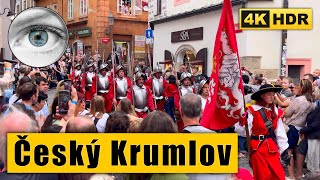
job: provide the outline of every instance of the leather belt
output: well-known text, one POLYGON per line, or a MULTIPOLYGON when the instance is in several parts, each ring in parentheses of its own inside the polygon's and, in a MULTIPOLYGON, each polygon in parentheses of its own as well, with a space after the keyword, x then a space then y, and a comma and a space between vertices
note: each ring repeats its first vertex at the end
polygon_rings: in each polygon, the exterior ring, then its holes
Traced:
POLYGON ((162 96, 157 97, 156 95, 155 99, 158 100, 162 100, 163 98, 163 96, 162 96))
POLYGON ((252 135, 251 138, 251 139, 256 140, 262 141, 269 138, 273 138, 269 135, 260 135, 256 136, 252 135))
POLYGON ((98 93, 105 94, 109 92, 109 90, 99 90, 98 93))
POLYGON ((117 97, 118 100, 122 100, 123 99, 127 97, 117 97))
POLYGON ((142 109, 135 108, 135 111, 138 112, 147 112, 148 111, 148 107, 146 107, 142 109))

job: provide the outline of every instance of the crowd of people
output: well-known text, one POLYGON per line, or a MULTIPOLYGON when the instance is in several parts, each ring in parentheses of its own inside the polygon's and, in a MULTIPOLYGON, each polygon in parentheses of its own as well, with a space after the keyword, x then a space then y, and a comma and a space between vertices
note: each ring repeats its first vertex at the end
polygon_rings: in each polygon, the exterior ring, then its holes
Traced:
MULTIPOLYGON (((271 157, 272 147, 274 142, 278 146, 280 153, 285 151, 288 155, 287 162, 288 179, 299 179, 305 177, 303 170, 304 165, 312 173, 320 173, 320 163, 319 159, 320 155, 320 115, 319 107, 320 87, 319 78, 320 70, 316 69, 312 74, 305 74, 301 80, 295 83, 292 78, 288 77, 279 76, 276 81, 270 82, 263 74, 255 75, 244 67, 242 76, 244 83, 245 99, 248 110, 247 120, 251 137, 250 143, 253 150, 253 155, 251 155, 251 164, 255 177, 256 175, 264 176, 268 174, 276 179, 279 174, 284 174, 277 158, 271 157), (272 124, 268 127, 265 122, 265 117, 271 120, 272 124), (272 132, 268 132, 269 128, 275 132, 272 138, 272 132), (268 142, 274 137, 276 137, 272 143, 268 142), (258 163, 253 163, 255 158, 258 163), (269 152, 265 150, 268 146, 269 152), (264 110, 259 112, 260 108, 264 110), (255 121, 252 119, 260 119, 255 121)), ((248 151, 246 139, 246 134, 240 122, 235 125, 235 131, 239 133, 239 157, 244 157, 248 151)))
MULTIPOLYGON (((152 70, 141 63, 131 68, 132 74, 126 74, 129 70, 119 63, 113 66, 111 62, 96 61, 94 57, 86 59, 80 57, 72 58, 64 55, 54 64, 44 68, 32 68, 25 65, 19 65, 13 66, 9 63, 5 63, 5 75, 0 82, 0 86, 6 87, 12 80, 11 76, 15 70, 15 80, 12 94, 1 109, 3 113, 0 119, 0 156, 1 168, 0 179, 43 179, 90 179, 100 176, 91 174, 6 174, 6 132, 69 133, 170 133, 212 133, 235 132, 239 133, 239 157, 250 156, 250 164, 252 168, 254 179, 285 179, 285 169, 288 169, 288 178, 294 179, 303 177, 303 168, 305 164, 310 172, 320 172, 320 109, 318 105, 320 82, 319 78, 320 70, 316 70, 313 74, 306 74, 300 82, 295 84, 290 77, 279 77, 276 82, 271 82, 263 74, 255 75, 245 68, 242 68, 245 97, 248 115, 245 122, 240 122, 227 129, 214 131, 200 125, 201 118, 209 93, 209 79, 206 75, 199 73, 198 66, 190 66, 180 65, 177 72, 172 66, 164 71, 158 64, 152 70), (65 89, 64 85, 65 80, 71 80, 73 85, 70 94, 69 110, 65 115, 59 112, 59 92, 65 89), (52 102, 48 104, 48 94, 49 88, 56 92, 52 102), (247 143, 245 124, 248 124, 249 138, 250 143, 247 143)), ((252 174, 248 170, 239 168, 239 174, 111 174, 107 176, 112 179, 253 179, 252 174)))

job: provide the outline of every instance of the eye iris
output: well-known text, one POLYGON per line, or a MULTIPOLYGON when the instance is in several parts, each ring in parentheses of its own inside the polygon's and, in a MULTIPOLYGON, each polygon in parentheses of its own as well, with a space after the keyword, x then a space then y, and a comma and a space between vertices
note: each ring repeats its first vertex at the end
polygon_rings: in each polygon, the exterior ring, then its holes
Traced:
POLYGON ((31 44, 37 47, 41 47, 41 46, 45 45, 48 39, 48 35, 46 31, 40 30, 35 30, 37 31, 30 32, 29 36, 29 40, 31 44))

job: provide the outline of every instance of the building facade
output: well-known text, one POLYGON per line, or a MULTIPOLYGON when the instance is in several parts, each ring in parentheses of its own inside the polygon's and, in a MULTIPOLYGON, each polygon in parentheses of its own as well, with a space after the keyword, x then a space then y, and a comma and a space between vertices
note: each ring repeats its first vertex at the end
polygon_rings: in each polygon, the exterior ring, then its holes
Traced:
MULTIPOLYGON (((200 1, 194 0, 151 0, 149 3, 149 19, 151 26, 154 30, 154 62, 168 60, 174 60, 177 65, 189 62, 196 65, 204 73, 210 76, 212 69, 212 61, 215 38, 221 14, 222 0, 204 0, 200 1)), ((285 63, 283 72, 297 81, 302 77, 304 73, 310 73, 315 69, 320 68, 320 53, 313 44, 317 44, 317 40, 320 36, 320 20, 313 18, 313 30, 296 31, 290 30, 287 33, 287 39, 284 48, 282 42, 282 31, 274 30, 261 30, 257 31, 249 30, 237 30, 239 9, 244 7, 249 8, 282 8, 285 0, 261 1, 249 0, 245 3, 240 0, 232 0, 234 21, 236 25, 237 38, 239 53, 241 60, 241 66, 244 66, 258 74, 262 73, 266 74, 268 78, 274 79, 282 73, 281 68, 281 63, 285 63), (286 58, 282 62, 282 58, 284 54, 286 58), (287 50, 283 55, 283 49, 287 50)), ((313 8, 313 17, 319 16, 320 10, 320 2, 316 1, 309 1, 289 0, 289 8, 295 8, 300 7, 309 8, 313 8)))
POLYGON ((94 55, 97 49, 102 58, 106 59, 110 58, 111 51, 113 47, 118 59, 125 63, 129 60, 132 51, 134 54, 135 58, 145 60, 146 56, 146 47, 145 43, 141 44, 136 41, 144 38, 145 32, 148 26, 148 5, 145 0, 65 0, 36 0, 36 6, 47 7, 56 11, 65 20, 69 34, 69 46, 72 54, 85 54, 94 55), (111 14, 115 18, 113 26, 109 26, 108 16, 111 14), (108 43, 102 43, 101 38, 109 38, 110 42, 108 43), (139 51, 135 50, 140 46, 139 51))

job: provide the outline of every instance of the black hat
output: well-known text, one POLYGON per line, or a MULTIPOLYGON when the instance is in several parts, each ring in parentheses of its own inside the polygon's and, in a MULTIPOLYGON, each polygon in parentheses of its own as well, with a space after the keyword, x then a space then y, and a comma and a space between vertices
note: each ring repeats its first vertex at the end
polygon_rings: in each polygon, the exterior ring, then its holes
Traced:
POLYGON ((281 88, 283 87, 275 87, 274 85, 268 84, 263 84, 265 85, 261 85, 258 91, 253 94, 252 94, 251 98, 252 100, 256 100, 261 99, 261 95, 266 93, 269 92, 277 92, 283 89, 281 88))

